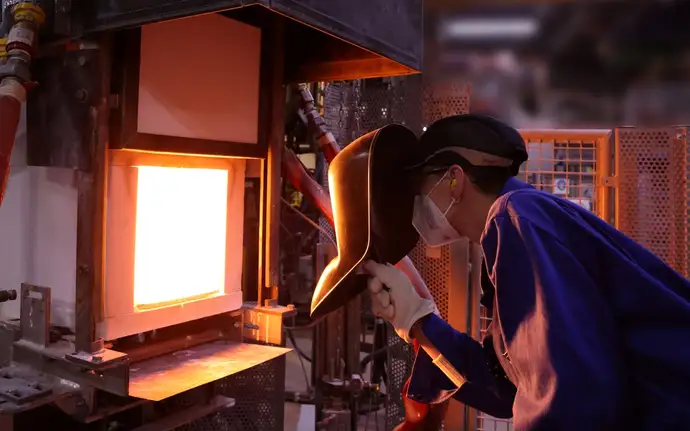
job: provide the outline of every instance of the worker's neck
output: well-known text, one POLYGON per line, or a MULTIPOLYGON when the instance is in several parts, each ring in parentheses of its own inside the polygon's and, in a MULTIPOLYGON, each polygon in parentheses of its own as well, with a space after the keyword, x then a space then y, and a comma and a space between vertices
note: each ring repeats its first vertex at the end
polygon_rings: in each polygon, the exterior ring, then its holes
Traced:
POLYGON ((471 207, 473 209, 468 212, 466 222, 468 230, 466 230, 467 236, 470 240, 476 243, 480 243, 481 237, 486 225, 488 214, 493 204, 499 196, 489 195, 482 193, 478 193, 475 197, 475 201, 471 207))

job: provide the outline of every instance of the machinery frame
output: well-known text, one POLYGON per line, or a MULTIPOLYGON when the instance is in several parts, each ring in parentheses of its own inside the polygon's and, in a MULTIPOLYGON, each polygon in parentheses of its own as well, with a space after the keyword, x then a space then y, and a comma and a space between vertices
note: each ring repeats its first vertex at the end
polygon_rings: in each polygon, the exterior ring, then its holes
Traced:
MULTIPOLYGON (((50 325, 50 287, 23 285, 20 294, 23 314, 18 325, 6 324, 2 339, 12 346, 9 354, 0 355, 5 365, 12 361, 12 381, 21 385, 43 379, 49 394, 27 394, 15 403, 0 403, 3 429, 11 429, 13 415, 53 402, 78 421, 90 423, 137 408, 143 410, 144 421, 171 427, 170 420, 152 412, 150 402, 129 398, 131 364, 149 360, 161 362, 183 348, 193 352, 220 341, 243 342, 284 346, 282 319, 294 314, 294 309, 277 305, 279 278, 279 255, 278 238, 285 110, 285 84, 307 78, 323 80, 414 73, 421 60, 421 0, 409 0, 395 10, 412 24, 410 32, 386 32, 370 35, 356 15, 348 12, 350 5, 334 14, 323 12, 324 5, 298 1, 188 1, 172 3, 159 1, 114 6, 109 2, 97 1, 84 8, 69 0, 27 2, 43 8, 47 15, 41 49, 37 49, 33 70, 44 88, 28 93, 28 165, 70 168, 76 172, 78 194, 77 217, 76 320, 72 348, 57 349, 55 344, 65 338, 50 325), (251 169, 258 179, 257 277, 245 289, 245 306, 239 311, 192 321, 159 331, 145 346, 136 336, 105 342, 96 336, 96 326, 104 314, 104 242, 108 163, 129 158, 134 151, 146 153, 148 158, 163 159, 190 154, 251 159, 251 169), (250 146, 214 141, 166 137, 136 132, 139 26, 150 22, 215 12, 262 28, 258 144, 250 146), (303 50, 294 41, 311 40, 314 49, 303 50), (78 387, 55 383, 61 379, 76 382, 78 387), (261 330, 267 326, 278 330, 261 330), (38 122, 42 128, 31 127, 38 122)), ((211 391, 202 393, 202 411, 209 414, 233 405, 235 401, 211 391)), ((379 28, 396 25, 391 16, 373 12, 390 9, 385 1, 365 2, 379 28)), ((175 416, 179 425, 198 419, 198 415, 186 410, 175 416)), ((229 352, 217 346, 214 354, 241 355, 241 347, 229 352)), ((2 79, 10 75, 3 69, 2 79)))

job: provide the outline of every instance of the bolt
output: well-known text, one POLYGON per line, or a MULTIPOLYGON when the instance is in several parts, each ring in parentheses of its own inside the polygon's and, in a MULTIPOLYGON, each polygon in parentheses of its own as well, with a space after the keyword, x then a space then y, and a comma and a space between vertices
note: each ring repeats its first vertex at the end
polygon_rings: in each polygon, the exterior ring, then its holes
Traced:
POLYGON ((78 102, 83 103, 87 101, 88 96, 88 92, 84 89, 80 89, 75 92, 75 97, 78 102))

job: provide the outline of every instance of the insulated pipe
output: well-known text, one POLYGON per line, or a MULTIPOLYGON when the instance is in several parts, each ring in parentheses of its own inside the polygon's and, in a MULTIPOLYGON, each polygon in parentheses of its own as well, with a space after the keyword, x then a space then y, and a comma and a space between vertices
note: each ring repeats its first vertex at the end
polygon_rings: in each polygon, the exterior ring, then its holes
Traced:
POLYGON ((5 78, 0 84, 0 207, 2 204, 9 176, 11 155, 17 130, 21 112, 21 106, 26 97, 26 91, 20 82, 11 78, 5 78))
POLYGON ((26 90, 31 84, 29 67, 36 44, 38 29, 45 19, 44 11, 32 2, 18 2, 12 8, 12 17, 14 21, 6 40, 5 50, 1 53, 0 74, 0 207, 2 204, 8 180, 10 160, 20 117, 22 104, 26 99, 26 90))
POLYGON ((301 107, 307 120, 308 126, 314 135, 314 139, 325 156, 326 160, 330 163, 340 150, 339 146, 333 135, 327 130, 327 126, 324 120, 317 111, 312 94, 310 92, 307 84, 298 84, 298 91, 302 100, 301 107))

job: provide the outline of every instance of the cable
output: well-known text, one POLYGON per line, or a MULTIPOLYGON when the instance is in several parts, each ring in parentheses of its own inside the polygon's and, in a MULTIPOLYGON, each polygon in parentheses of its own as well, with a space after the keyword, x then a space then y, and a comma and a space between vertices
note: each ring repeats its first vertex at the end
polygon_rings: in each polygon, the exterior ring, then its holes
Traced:
POLYGON ((370 362, 375 358, 389 351, 389 346, 385 346, 373 352, 368 354, 361 360, 360 365, 363 368, 365 368, 369 362, 370 362))
POLYGON ((322 233, 334 244, 337 244, 335 240, 326 230, 300 211, 292 206, 289 202, 284 199, 286 198, 281 197, 282 203, 309 223, 309 224, 322 233))
POLYGON ((315 320, 314 320, 307 324, 298 326, 283 326, 283 328, 289 331, 295 330, 306 329, 312 328, 319 324, 327 315, 324 315, 315 320))
POLYGON ((303 357, 304 353, 300 349, 291 333, 288 330, 287 332, 290 340, 295 350, 298 354, 298 358, 302 369, 305 380, 307 390, 308 394, 312 392, 311 384, 304 362, 303 357))
POLYGON ((290 341, 293 345, 298 355, 308 362, 311 363, 313 362, 312 358, 305 354, 297 344, 293 334, 291 330, 286 330, 286 332, 290 341))

